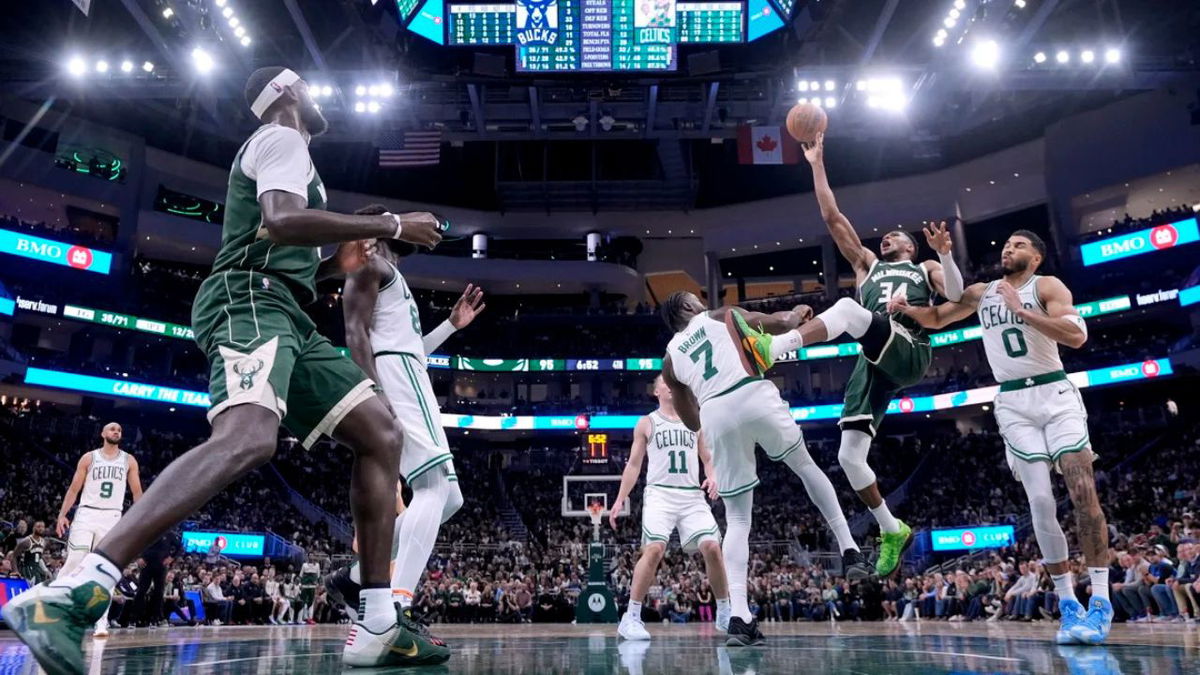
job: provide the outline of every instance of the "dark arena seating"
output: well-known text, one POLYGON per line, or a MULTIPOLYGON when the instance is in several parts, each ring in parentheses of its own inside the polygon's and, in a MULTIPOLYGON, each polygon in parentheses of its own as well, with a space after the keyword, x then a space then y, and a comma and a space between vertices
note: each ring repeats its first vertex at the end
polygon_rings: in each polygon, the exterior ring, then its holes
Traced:
POLYGON ((328 673, 356 666, 437 666, 449 673, 1200 673, 1200 36, 1200 5, 1193 1, 606 0, 253 2, 241 0, 10 3, 0 39, 0 673, 328 673), (688 323, 699 302, 718 320, 741 311, 749 327, 688 323))

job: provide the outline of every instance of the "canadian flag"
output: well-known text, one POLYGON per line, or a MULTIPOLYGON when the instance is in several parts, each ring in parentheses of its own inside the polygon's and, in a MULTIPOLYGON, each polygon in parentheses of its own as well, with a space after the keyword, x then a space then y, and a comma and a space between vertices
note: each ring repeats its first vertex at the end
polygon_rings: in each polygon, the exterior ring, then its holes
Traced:
POLYGON ((738 130, 738 160, 740 164, 797 164, 802 153, 798 144, 781 126, 761 126, 739 125, 738 130))

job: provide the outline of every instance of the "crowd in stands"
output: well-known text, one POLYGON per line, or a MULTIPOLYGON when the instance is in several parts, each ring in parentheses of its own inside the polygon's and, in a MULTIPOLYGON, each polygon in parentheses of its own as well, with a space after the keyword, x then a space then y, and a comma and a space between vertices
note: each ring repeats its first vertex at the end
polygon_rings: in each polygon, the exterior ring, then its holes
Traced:
POLYGON ((1150 215, 1144 218, 1134 218, 1127 213, 1120 219, 1114 220, 1111 227, 1087 233, 1082 238, 1084 242, 1116 235, 1129 233, 1163 224, 1173 223, 1197 215, 1193 205, 1187 204, 1181 204, 1177 206, 1153 210, 1150 215))
POLYGON ((0 215, 0 229, 8 230, 45 238, 96 248, 103 248, 112 244, 113 238, 99 233, 81 229, 70 224, 61 226, 39 221, 34 223, 12 215, 0 215))

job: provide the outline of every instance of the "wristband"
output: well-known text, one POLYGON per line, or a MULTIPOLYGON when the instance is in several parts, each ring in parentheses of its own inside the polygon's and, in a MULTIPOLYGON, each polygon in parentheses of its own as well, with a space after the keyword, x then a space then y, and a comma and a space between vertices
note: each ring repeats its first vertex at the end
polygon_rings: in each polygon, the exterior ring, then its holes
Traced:
POLYGON ((392 217, 396 224, 396 229, 394 233, 391 238, 394 239, 399 239, 403 229, 402 221, 400 216, 386 211, 383 215, 387 215, 392 217))

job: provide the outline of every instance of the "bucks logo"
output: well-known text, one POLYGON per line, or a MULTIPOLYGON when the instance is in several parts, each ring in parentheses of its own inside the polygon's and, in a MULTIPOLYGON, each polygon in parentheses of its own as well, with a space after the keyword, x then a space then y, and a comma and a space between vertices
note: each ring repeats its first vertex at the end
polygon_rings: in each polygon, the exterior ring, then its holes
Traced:
POLYGON ((262 370, 265 365, 262 359, 247 358, 233 365, 233 370, 240 378, 240 388, 247 391, 253 389, 254 385, 254 376, 262 370))
POLYGON ((559 36, 558 7, 557 0, 517 0, 517 32, 516 37, 520 46, 544 45, 551 46, 556 44, 559 36))

